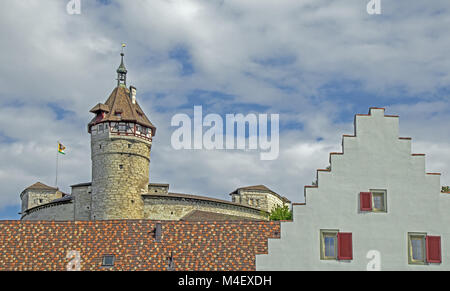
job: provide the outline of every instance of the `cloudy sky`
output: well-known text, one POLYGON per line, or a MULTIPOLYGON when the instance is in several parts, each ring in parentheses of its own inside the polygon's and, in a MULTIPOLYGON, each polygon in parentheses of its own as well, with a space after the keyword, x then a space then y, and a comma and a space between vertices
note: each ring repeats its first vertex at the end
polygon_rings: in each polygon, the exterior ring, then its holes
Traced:
POLYGON ((400 135, 413 137, 413 152, 427 154, 427 171, 442 173, 441 184, 450 185, 450 32, 450 4, 448 0, 411 1, 403 0, 381 0, 382 15, 369 15, 366 11, 367 0, 204 0, 113 0, 107 1, 81 0, 81 15, 69 15, 66 10, 67 0, 3 0, 0 16, 0 219, 19 219, 20 191, 37 181, 50 185, 55 183, 56 142, 60 140, 67 148, 67 155, 60 159, 59 187, 70 194, 70 185, 91 180, 90 139, 86 126, 92 116, 89 110, 97 103, 104 102, 114 88, 121 43, 127 43, 125 59, 129 82, 138 88, 137 98, 149 118, 158 128, 153 144, 150 177, 151 182, 170 183, 172 191, 229 199, 228 193, 240 186, 263 184, 296 202, 303 202, 303 187, 315 179, 315 169, 328 166, 328 152, 340 151, 341 135, 353 133, 353 115, 366 112, 370 106, 385 107, 387 113, 400 115, 400 135), (202 105, 204 114, 280 113, 280 156, 275 161, 260 161, 258 151, 241 151, 173 150, 170 143, 174 128, 170 126, 171 117, 180 112, 193 116, 193 105, 202 105))

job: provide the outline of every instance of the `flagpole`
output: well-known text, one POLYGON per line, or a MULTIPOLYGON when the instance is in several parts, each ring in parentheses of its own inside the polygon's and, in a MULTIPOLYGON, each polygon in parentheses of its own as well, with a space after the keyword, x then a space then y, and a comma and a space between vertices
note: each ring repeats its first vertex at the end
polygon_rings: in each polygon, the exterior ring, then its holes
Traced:
POLYGON ((56 152, 56 174, 55 183, 55 187, 58 188, 58 158, 59 154, 58 156, 59 152, 59 141, 58 143, 58 150, 56 152))

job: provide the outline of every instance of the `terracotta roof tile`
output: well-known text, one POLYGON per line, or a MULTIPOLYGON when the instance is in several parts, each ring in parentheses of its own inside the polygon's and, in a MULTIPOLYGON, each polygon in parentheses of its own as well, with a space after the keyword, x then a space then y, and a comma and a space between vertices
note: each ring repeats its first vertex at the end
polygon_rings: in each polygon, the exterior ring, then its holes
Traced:
POLYGON ((36 271, 65 270, 71 259, 66 258, 70 251, 78 251, 82 262, 80 266, 82 271, 99 270, 139 270, 160 271, 169 269, 167 258, 172 255, 174 271, 200 271, 213 270, 236 271, 255 271, 256 254, 264 254, 268 252, 268 238, 280 238, 280 222, 251 221, 195 222, 180 221, 174 222, 161 222, 145 220, 116 220, 114 221, 88 221, 46 222, 0 221, 0 270, 23 270, 36 271), (104 255, 115 255, 115 265, 109 268, 102 267, 102 259, 104 255), (157 223, 161 223, 162 234, 159 243, 155 238, 154 231, 157 223))

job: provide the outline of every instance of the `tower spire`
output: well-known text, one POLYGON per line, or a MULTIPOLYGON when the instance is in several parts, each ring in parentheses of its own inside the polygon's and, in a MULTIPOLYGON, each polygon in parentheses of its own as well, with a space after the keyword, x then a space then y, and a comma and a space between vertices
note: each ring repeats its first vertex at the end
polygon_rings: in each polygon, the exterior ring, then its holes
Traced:
POLYGON ((124 64, 124 47, 126 47, 126 44, 122 44, 121 59, 121 63, 118 69, 117 70, 118 77, 117 78, 118 83, 117 86, 122 86, 126 87, 126 80, 127 70, 124 64))

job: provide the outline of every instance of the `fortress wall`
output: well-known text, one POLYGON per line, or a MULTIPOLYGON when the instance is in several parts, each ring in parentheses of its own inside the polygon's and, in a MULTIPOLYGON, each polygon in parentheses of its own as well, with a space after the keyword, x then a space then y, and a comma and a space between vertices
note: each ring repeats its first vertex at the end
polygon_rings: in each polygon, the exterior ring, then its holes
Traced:
POLYGON ((29 221, 63 221, 74 220, 74 204, 71 202, 61 204, 52 204, 38 208, 35 210, 31 210, 29 214, 23 216, 22 220, 29 221))
POLYGON ((260 208, 268 212, 275 208, 279 205, 282 206, 286 204, 280 199, 276 196, 269 193, 259 192, 255 191, 251 191, 241 190, 240 193, 240 200, 242 204, 260 208), (249 199, 253 199, 253 205, 249 204, 249 199), (256 200, 259 200, 259 204, 256 204, 256 200))
POLYGON ((30 190, 26 190, 26 192, 24 195, 25 200, 23 201, 22 206, 23 207, 22 211, 33 208, 37 206, 49 203, 54 200, 62 197, 62 193, 59 191, 53 191, 34 189, 28 189, 30 190))
POLYGON ((230 215, 247 217, 257 219, 266 220, 267 218, 263 216, 262 212, 256 209, 249 209, 249 208, 237 205, 232 205, 218 202, 174 197, 168 197, 145 195, 144 198, 144 219, 163 220, 178 220, 194 210, 212 212, 230 215))
POLYGON ((92 136, 92 171, 93 175, 92 188, 92 219, 138 219, 142 218, 143 212, 143 203, 141 195, 148 192, 150 144, 139 139, 135 138, 104 136, 103 138, 92 136))
POLYGON ((74 197, 75 201, 75 214, 76 220, 90 220, 91 216, 91 186, 79 186, 77 187, 73 187, 72 190, 72 196, 74 197))

